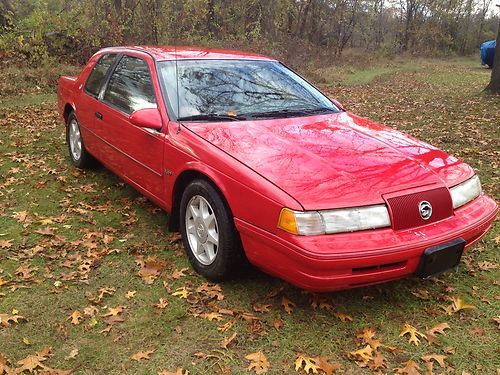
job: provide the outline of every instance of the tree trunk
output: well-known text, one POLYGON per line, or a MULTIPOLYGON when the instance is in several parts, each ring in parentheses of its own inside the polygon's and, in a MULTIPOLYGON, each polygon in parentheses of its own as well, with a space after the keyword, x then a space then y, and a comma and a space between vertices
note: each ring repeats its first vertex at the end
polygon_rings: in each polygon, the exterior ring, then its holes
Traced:
POLYGON ((500 19, 499 21, 499 26, 497 35, 496 44, 494 63, 492 71, 491 78, 489 85, 484 89, 490 92, 500 94, 500 37, 500 19))

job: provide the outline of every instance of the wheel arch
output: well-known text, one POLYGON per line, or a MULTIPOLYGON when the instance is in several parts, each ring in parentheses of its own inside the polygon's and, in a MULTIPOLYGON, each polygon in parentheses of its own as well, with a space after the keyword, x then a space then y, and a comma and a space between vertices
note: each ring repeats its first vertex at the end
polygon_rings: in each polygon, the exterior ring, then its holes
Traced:
POLYGON ((182 197, 182 194, 186 187, 193 181, 199 179, 203 180, 209 183, 219 194, 227 209, 231 216, 233 215, 231 208, 222 190, 212 177, 202 171, 195 169, 188 169, 181 172, 176 178, 172 192, 172 203, 169 218, 168 228, 170 232, 175 232, 179 231, 180 202, 182 197))
POLYGON ((69 103, 66 103, 64 107, 63 113, 63 117, 65 122, 65 124, 67 124, 68 118, 71 112, 74 112, 75 110, 73 105, 69 103))

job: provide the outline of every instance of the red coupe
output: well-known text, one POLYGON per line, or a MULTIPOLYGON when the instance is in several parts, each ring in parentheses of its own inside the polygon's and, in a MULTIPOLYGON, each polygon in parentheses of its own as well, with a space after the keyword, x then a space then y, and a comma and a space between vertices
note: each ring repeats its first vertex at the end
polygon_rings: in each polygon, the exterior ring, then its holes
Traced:
POLYGON ((498 210, 496 201, 483 194, 478 177, 470 166, 432 146, 389 128, 347 112, 337 101, 328 98, 300 76, 276 60, 261 55, 221 50, 162 47, 122 47, 104 49, 95 54, 78 77, 61 77, 58 86, 58 109, 65 122, 70 157, 75 167, 84 168, 95 158, 169 213, 171 231, 181 231, 187 255, 193 267, 208 279, 218 281, 237 274, 246 261, 301 288, 317 291, 332 291, 383 282, 414 274, 425 278, 457 266, 464 250, 479 241, 490 228, 498 210))

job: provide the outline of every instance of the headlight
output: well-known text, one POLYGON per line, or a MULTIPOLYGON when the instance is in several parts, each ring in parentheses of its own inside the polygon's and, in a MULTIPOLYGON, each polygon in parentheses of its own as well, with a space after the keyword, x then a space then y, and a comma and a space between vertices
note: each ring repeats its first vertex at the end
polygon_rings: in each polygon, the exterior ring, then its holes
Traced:
POLYGON ((278 228, 294 234, 303 235, 313 235, 349 232, 387 227, 391 225, 389 214, 385 205, 375 205, 369 206, 319 211, 294 211, 287 208, 282 209, 279 217, 278 228))
POLYGON ((474 175, 473 177, 460 184, 453 187, 450 190, 451 195, 454 209, 458 208, 462 206, 476 198, 481 194, 482 190, 480 181, 478 176, 474 175))

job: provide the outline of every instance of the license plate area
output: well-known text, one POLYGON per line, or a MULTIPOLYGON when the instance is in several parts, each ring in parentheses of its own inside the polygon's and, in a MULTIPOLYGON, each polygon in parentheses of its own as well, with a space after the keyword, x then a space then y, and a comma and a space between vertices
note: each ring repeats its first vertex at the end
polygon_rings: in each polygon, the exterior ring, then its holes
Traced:
POLYGON ((460 262, 461 257, 465 247, 466 241, 460 238, 453 241, 443 244, 428 248, 423 253, 417 273, 420 278, 425 278, 436 275, 456 267, 460 262))

